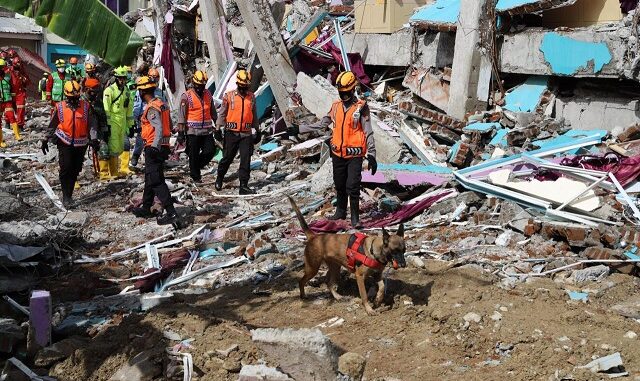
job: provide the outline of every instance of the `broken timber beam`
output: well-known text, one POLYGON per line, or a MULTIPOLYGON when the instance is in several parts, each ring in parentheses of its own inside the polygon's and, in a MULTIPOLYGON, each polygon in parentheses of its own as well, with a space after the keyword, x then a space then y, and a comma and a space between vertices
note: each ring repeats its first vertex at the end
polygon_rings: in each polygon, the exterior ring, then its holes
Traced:
POLYGON ((214 0, 199 0, 200 10, 203 22, 205 27, 202 29, 203 33, 203 37, 207 45, 208 54, 211 62, 213 77, 217 86, 220 86, 219 82, 223 76, 228 63, 228 59, 223 42, 226 37, 223 32, 222 25, 224 18, 224 10, 220 8, 222 3, 214 0))
MULTIPOLYGON (((256 51, 262 67, 270 83, 276 102, 283 116, 289 108, 289 98, 296 84, 296 74, 294 70, 287 50, 279 30, 272 15, 269 2, 262 0, 247 0, 237 2, 238 7, 256 51)), ((288 127, 290 123, 285 117, 285 122, 288 127)))

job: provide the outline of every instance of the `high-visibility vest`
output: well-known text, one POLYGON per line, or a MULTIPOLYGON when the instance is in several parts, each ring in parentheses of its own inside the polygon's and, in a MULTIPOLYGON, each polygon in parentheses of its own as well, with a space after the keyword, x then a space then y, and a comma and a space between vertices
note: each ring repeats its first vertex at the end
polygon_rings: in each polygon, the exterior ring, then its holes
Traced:
POLYGON ((225 100, 227 103, 226 130, 236 132, 250 133, 252 128, 254 115, 253 114, 253 107, 255 100, 254 94, 250 92, 243 98, 236 90, 226 93, 225 100))
POLYGON ((211 108, 212 96, 210 92, 205 89, 203 93, 202 100, 193 89, 189 89, 186 94, 188 107, 187 112, 187 127, 197 129, 213 128, 213 117, 211 108))
POLYGON ((11 86, 9 81, 6 77, 1 80, 0 81, 0 102, 8 102, 12 101, 11 90, 11 86))
POLYGON ((155 98, 147 105, 143 112, 141 119, 141 135, 146 148, 154 144, 155 136, 155 129, 152 125, 147 117, 148 112, 152 108, 158 111, 161 115, 162 131, 162 140, 159 145, 170 146, 169 140, 171 135, 171 129, 170 110, 159 98, 155 98))
POLYGON ((337 101, 333 103, 330 113, 334 126, 331 142, 331 148, 334 155, 344 158, 363 157, 366 155, 366 135, 362 126, 361 119, 358 115, 354 119, 354 114, 360 114, 362 109, 367 103, 362 100, 358 100, 345 111, 342 101, 337 101))
POLYGON ((53 83, 52 92, 51 96, 53 101, 59 102, 59 101, 63 100, 64 96, 64 79, 60 78, 60 74, 57 72, 52 73, 53 79, 53 83))
POLYGON ((55 133, 58 138, 65 144, 73 146, 83 146, 87 145, 89 136, 89 104, 84 99, 80 99, 78 109, 71 109, 66 101, 59 102, 56 107, 58 115, 59 123, 55 133))

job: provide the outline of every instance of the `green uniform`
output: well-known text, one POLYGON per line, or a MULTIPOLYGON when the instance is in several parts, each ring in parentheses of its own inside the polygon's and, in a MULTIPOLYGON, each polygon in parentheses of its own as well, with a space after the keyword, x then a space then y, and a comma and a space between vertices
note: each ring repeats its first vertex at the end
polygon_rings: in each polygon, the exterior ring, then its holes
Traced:
MULTIPOLYGON (((0 102, 10 102, 12 101, 11 90, 10 81, 5 78, 3 78, 0 82, 0 102)), ((0 117, 2 116, 0 113, 0 117)))
POLYGON ((61 79, 58 73, 57 72, 52 74, 53 76, 53 85, 51 97, 53 101, 58 102, 63 100, 64 96, 64 81, 66 80, 61 79))
POLYGON ((129 133, 129 129, 133 122, 132 111, 133 113, 133 101, 130 97, 129 89, 125 86, 121 91, 118 87, 116 82, 104 90, 103 98, 103 105, 107 118, 107 122, 110 127, 109 148, 110 157, 118 157, 123 151, 124 140, 129 133))

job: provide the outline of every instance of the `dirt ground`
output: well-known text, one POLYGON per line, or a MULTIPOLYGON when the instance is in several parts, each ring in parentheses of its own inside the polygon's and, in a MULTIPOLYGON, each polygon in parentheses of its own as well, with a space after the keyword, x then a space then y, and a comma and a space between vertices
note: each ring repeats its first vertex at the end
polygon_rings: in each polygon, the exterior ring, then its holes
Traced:
POLYGON ((150 311, 145 315, 132 315, 96 336, 88 346, 77 350, 72 356, 52 369, 51 374, 63 381, 108 380, 118 367, 143 350, 154 350, 158 364, 163 361, 162 349, 175 343, 163 338, 163 332, 169 330, 178 333, 183 339, 193 338, 191 350, 198 380, 235 380, 241 364, 257 364, 264 354, 251 342, 249 330, 259 327, 311 328, 337 317, 344 320, 341 325, 321 329, 340 350, 359 353, 367 358, 365 378, 369 380, 499 380, 549 380, 571 375, 577 380, 600 380, 602 376, 573 368, 590 362, 594 358, 620 352, 626 369, 633 379, 640 380, 640 346, 638 340, 624 337, 626 332, 640 330, 638 323, 609 311, 609 307, 637 293, 640 285, 636 278, 615 274, 602 281, 589 284, 582 288, 598 290, 588 303, 569 301, 564 284, 547 278, 534 279, 507 291, 497 286, 498 278, 473 265, 451 268, 444 262, 428 261, 426 269, 407 268, 388 272, 386 304, 377 316, 368 316, 360 305, 354 279, 344 273, 338 292, 349 297, 339 302, 332 300, 320 277, 308 288, 309 300, 301 301, 298 296, 297 281, 300 274, 297 257, 286 264, 293 269, 268 283, 224 287, 201 295, 177 295, 171 302, 150 311), (214 352, 238 344, 239 349, 223 359, 214 352), (465 324, 464 318, 469 313, 479 314, 482 321, 465 324))

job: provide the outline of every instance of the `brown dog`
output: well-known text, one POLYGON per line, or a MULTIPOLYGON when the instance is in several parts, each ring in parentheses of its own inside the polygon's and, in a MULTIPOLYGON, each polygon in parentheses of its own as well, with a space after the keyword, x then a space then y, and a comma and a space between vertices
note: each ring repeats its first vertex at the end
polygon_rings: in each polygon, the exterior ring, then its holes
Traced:
POLYGON ((305 250, 305 263, 304 276, 299 280, 300 297, 304 299, 305 295, 304 287, 317 273, 323 262, 328 266, 328 278, 327 285, 331 293, 336 300, 342 299, 335 289, 340 273, 340 267, 344 267, 355 273, 360 296, 366 312, 370 315, 377 314, 369 303, 365 285, 366 278, 371 277, 376 281, 378 289, 376 295, 374 304, 375 308, 380 305, 384 296, 384 282, 381 274, 388 263, 393 262, 394 266, 406 267, 406 262, 404 258, 405 249, 404 234, 404 226, 400 225, 397 234, 392 236, 383 228, 381 236, 363 236, 359 246, 361 254, 356 256, 350 260, 347 255, 348 250, 353 247, 354 235, 348 234, 328 234, 316 235, 311 231, 302 214, 292 198, 288 197, 308 241, 305 250))

